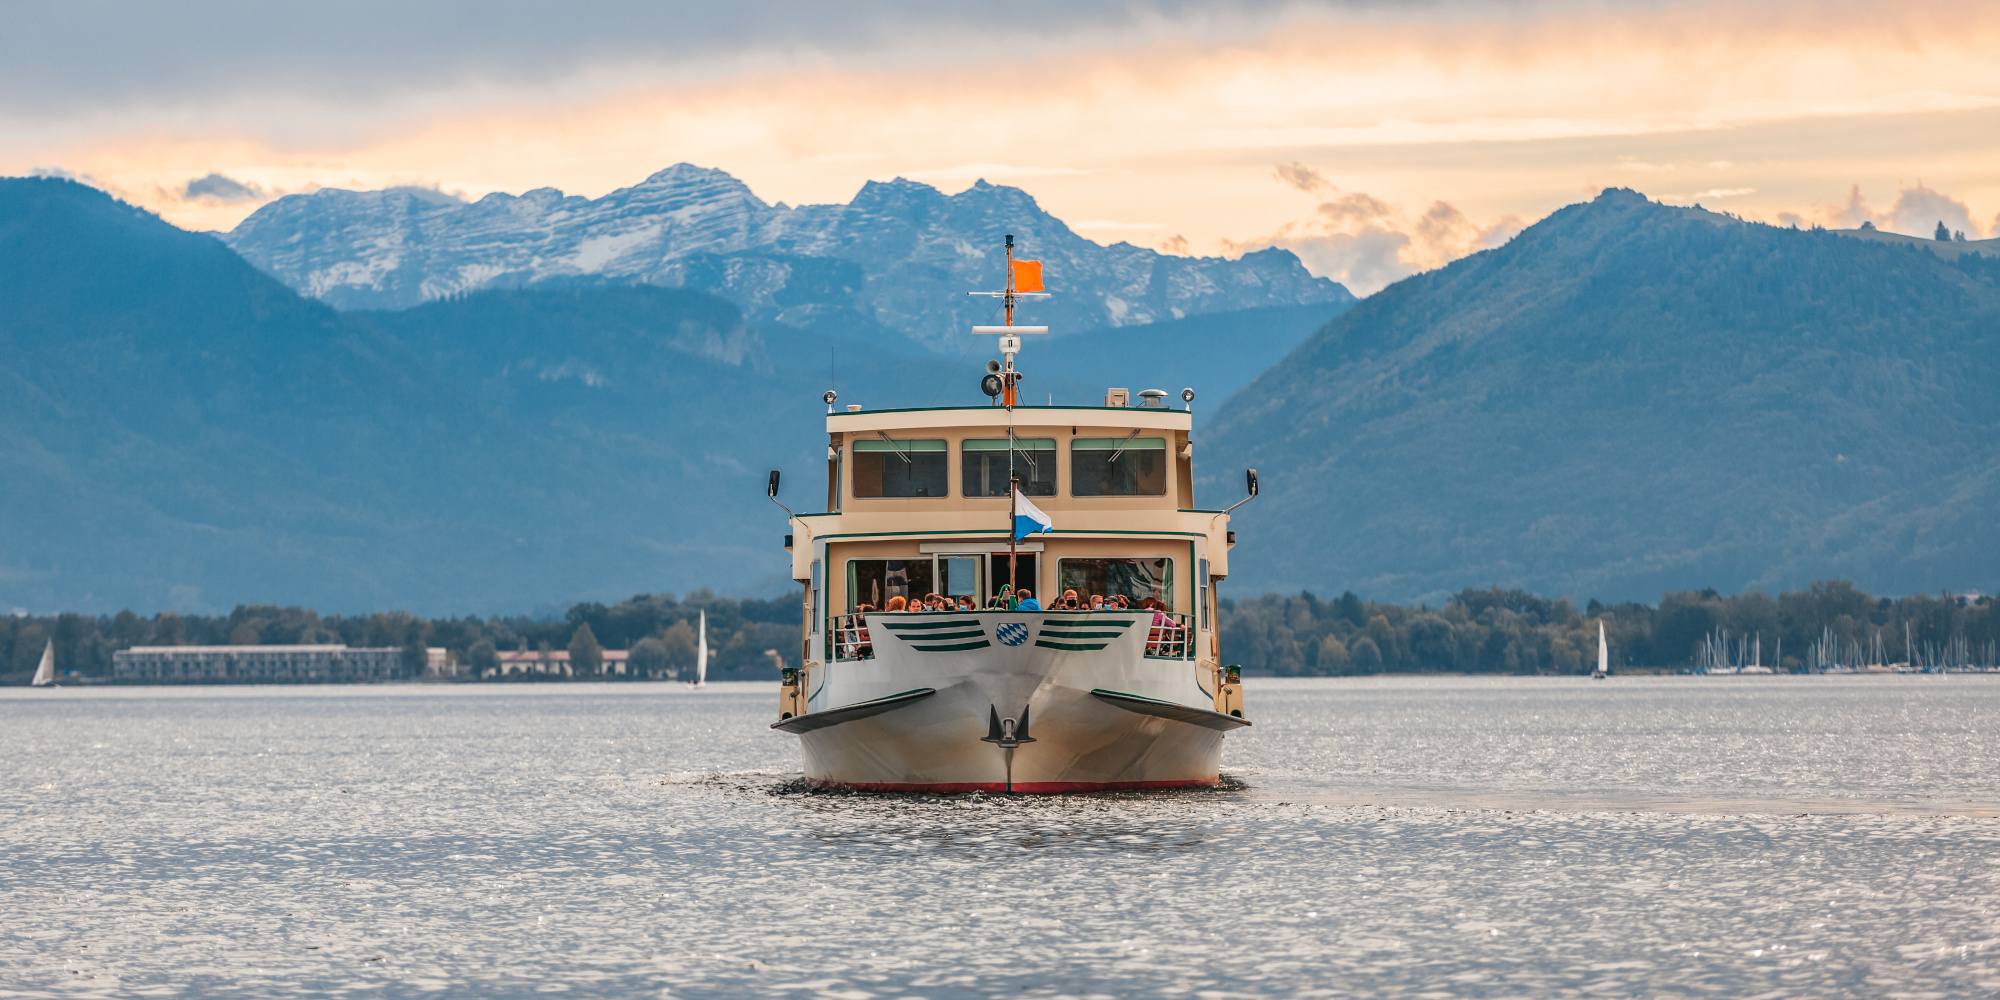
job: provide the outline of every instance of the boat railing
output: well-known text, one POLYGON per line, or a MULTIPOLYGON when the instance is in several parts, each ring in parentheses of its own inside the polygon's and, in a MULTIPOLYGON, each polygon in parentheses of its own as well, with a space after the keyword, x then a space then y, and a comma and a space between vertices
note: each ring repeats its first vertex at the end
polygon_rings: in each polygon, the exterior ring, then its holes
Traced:
MULTIPOLYGON (((1143 656, 1153 659, 1192 660, 1196 654, 1196 644, 1190 615, 1140 610, 1135 613, 1141 616, 1152 615, 1148 623, 1143 656)), ((875 659, 875 649, 865 613, 851 613, 829 617, 826 631, 826 658, 834 663, 875 659)))
POLYGON ((865 613, 851 613, 830 617, 827 632, 827 658, 831 661, 853 661, 874 659, 874 651, 870 634, 865 619, 865 613))
POLYGON ((1155 612, 1146 643, 1145 656, 1149 658, 1184 660, 1194 659, 1196 646, 1189 615, 1160 612, 1155 612))

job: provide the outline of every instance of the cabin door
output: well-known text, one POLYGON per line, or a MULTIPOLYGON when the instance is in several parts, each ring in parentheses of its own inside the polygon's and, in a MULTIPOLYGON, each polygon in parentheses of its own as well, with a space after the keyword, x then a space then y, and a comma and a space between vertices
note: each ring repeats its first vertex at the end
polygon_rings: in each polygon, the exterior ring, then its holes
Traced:
MULTIPOLYGON (((1033 553, 1021 552, 1016 558, 1016 587, 1029 589, 1038 600, 1046 600, 1039 585, 1037 555, 1033 553)), ((997 592, 1009 582, 1009 555, 1002 552, 990 556, 989 595, 997 592)))

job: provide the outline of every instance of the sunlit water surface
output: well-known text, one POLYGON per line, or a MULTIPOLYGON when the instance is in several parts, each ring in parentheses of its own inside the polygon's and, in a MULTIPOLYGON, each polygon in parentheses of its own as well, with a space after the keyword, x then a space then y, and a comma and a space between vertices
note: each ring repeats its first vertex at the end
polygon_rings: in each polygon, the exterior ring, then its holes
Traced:
POLYGON ((768 685, 319 688, 4 690, 0 701, 0 996, 679 996, 686 997, 1293 996, 1764 996, 1990 995, 2000 990, 2000 740, 2000 677, 1253 680, 1247 695, 1255 728, 1228 737, 1223 791, 1034 798, 853 796, 800 791, 795 738, 768 731, 776 694, 768 685))

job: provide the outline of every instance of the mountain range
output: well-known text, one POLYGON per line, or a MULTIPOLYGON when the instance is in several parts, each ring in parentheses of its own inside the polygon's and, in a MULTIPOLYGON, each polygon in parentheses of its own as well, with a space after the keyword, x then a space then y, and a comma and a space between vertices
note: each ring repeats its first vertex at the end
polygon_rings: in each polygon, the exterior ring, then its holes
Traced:
POLYGON ((997 287, 1003 274, 1003 235, 1015 234, 1022 256, 1043 261, 1052 298, 1034 303, 1035 320, 1070 332, 1147 324, 1198 315, 1281 305, 1346 305, 1354 298, 1342 285, 1310 275, 1291 252, 1272 248, 1233 259, 1170 256, 1121 242, 1106 247, 1078 236, 1019 189, 980 182, 953 196, 908 179, 867 183, 847 205, 769 205, 724 171, 679 164, 595 200, 542 188, 517 196, 497 192, 470 203, 425 188, 359 192, 333 189, 283 197, 262 207, 221 238, 245 258, 299 292, 344 310, 391 310, 480 290, 529 286, 640 283, 708 292, 735 302, 750 323, 868 337, 886 330, 955 356, 969 325, 997 321, 995 300, 964 294, 997 287))
MULTIPOLYGON (((440 298, 406 310, 342 312, 294 292, 208 235, 185 232, 83 185, 51 179, 0 179, 0 421, 0 608, 217 610, 239 602, 279 601, 350 610, 409 607, 436 613, 517 611, 564 602, 709 587, 759 597, 789 590, 781 513, 759 497, 767 469, 787 470, 788 498, 812 496, 823 467, 822 391, 872 405, 987 402, 976 388, 991 341, 962 335, 950 356, 879 326, 752 321, 734 301, 704 291, 651 285, 545 282, 440 298)), ((1070 401, 1101 399, 1105 385, 1196 387, 1204 415, 1344 307, 1282 303, 1042 339, 1025 359, 1028 389, 1070 401)))
POLYGON ((1608 190, 1591 202, 1561 209, 1506 244, 1389 286, 1333 321, 1230 399, 1205 433, 1211 496, 1233 487, 1233 465, 1259 467, 1265 495, 1236 514, 1241 543, 1232 558, 1253 590, 1344 587, 1372 596, 1435 601, 1464 586, 1494 584, 1582 598, 1647 599, 1669 589, 1798 587, 1817 577, 1848 577, 1877 592, 1991 589, 2000 570, 2000 290, 2000 243, 1939 243, 1886 234, 1774 228, 1703 210, 1663 206, 1629 190, 1608 190))
MULTIPOLYGON (((882 275, 918 267, 905 255, 789 258, 787 289, 802 273, 842 273, 851 296, 799 292, 799 309, 727 281, 696 287, 606 275, 561 273, 451 292, 397 310, 302 295, 212 235, 188 233, 93 189, 54 179, 0 179, 0 606, 108 612, 120 608, 211 611, 241 602, 301 603, 337 611, 408 607, 430 614, 506 611, 702 586, 754 597, 789 589, 779 539, 784 517, 757 496, 770 468, 784 470, 793 507, 816 507, 821 393, 836 387, 844 405, 984 404, 975 386, 990 343, 928 336, 882 275)), ((1115 276, 1029 307, 1029 323, 1068 300, 1080 317, 1073 331, 1032 342, 1023 362, 1029 399, 1096 403, 1106 386, 1196 388, 1200 502, 1218 507, 1240 496, 1240 468, 1259 469, 1264 494, 1236 514, 1240 543, 1226 593, 1351 589, 1380 600, 1424 601, 1465 586, 1506 585, 1579 598, 1650 599, 1670 588, 1796 587, 1816 577, 1845 574, 1875 592, 1991 587, 2000 507, 2000 252, 1873 233, 1772 228, 1701 210, 1658 205, 1629 190, 1557 211, 1505 245, 1401 282, 1357 304, 1312 282, 1275 284, 1264 298, 1183 300, 1243 308, 1112 316, 1115 276)), ((993 187, 950 197, 915 192, 915 201, 1016 205, 986 222, 1027 245, 1055 230, 1030 200, 993 187)), ((998 266, 949 258, 949 240, 932 242, 940 324, 998 266)), ((309 226, 290 236, 257 224, 271 245, 324 242, 331 257, 369 258, 309 226)))

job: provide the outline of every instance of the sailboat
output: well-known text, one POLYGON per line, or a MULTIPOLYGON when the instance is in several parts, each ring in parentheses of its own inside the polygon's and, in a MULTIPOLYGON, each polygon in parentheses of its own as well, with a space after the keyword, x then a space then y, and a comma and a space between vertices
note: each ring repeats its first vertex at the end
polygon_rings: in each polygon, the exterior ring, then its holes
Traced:
POLYGON ((1592 674, 1593 679, 1604 679, 1608 677, 1608 647, 1603 624, 1600 620, 1599 627, 1598 656, 1596 671, 1592 674))
POLYGON ((705 611, 703 609, 699 621, 697 656, 697 671, 695 679, 689 682, 690 688, 700 689, 705 687, 705 678, 709 655, 709 649, 706 640, 705 611))
POLYGON ((52 639, 46 645, 31 683, 34 686, 53 686, 55 680, 53 660, 53 644, 52 639))

